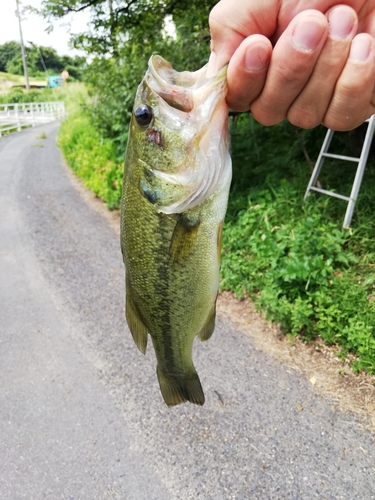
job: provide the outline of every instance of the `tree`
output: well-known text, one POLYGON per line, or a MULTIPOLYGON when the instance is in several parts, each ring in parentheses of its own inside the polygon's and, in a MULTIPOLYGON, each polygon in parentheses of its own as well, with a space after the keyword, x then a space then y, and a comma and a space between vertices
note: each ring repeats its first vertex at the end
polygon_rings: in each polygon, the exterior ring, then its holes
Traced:
MULTIPOLYGON (((59 56, 54 48, 33 45, 25 47, 28 69, 30 76, 40 76, 41 72, 44 76, 45 71, 41 57, 43 57, 43 60, 49 74, 60 73, 66 68, 73 79, 81 79, 83 70, 86 65, 86 59, 81 56, 71 57, 67 55, 63 56, 59 56)), ((0 71, 16 74, 23 75, 23 69, 21 52, 21 48, 19 42, 8 42, 0 46, 0 71)))
POLYGON ((0 71, 5 72, 7 71, 6 67, 9 60, 20 58, 22 66, 21 53, 21 48, 19 43, 14 41, 10 41, 0 46, 0 71))

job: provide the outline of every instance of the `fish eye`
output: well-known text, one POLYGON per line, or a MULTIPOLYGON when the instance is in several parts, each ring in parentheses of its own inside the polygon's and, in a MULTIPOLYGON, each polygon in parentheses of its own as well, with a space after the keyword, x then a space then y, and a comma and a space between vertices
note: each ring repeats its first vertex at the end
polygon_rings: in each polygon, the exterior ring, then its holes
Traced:
POLYGON ((140 104, 134 111, 134 115, 137 122, 139 126, 144 127, 148 125, 149 125, 152 120, 153 116, 153 111, 151 107, 145 104, 140 104))

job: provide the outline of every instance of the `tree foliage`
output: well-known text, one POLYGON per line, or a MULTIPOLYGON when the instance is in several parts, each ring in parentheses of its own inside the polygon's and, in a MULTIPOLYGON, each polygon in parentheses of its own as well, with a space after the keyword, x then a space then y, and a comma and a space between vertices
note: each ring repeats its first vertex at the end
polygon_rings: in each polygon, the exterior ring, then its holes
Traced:
POLYGON ((117 147, 118 154, 123 155, 126 145, 128 125, 136 88, 146 70, 149 57, 154 53, 158 53, 171 62, 177 70, 196 70, 208 61, 210 40, 208 22, 209 12, 218 0, 49 0, 43 0, 40 13, 51 22, 72 13, 89 9, 91 14, 91 24, 87 32, 72 37, 72 43, 77 48, 85 50, 91 59, 85 75, 94 103, 91 113, 97 128, 101 131, 103 137, 112 139, 117 147))
MULTIPOLYGON (((79 56, 72 57, 67 55, 59 56, 54 48, 33 45, 25 47, 29 76, 38 76, 45 72, 44 67, 42 62, 42 58, 49 74, 60 73, 65 69, 69 71, 70 76, 74 79, 81 79, 82 71, 86 63, 86 58, 79 56)), ((21 47, 19 43, 14 41, 10 41, 0 46, 0 71, 19 75, 23 74, 23 67, 22 62, 21 47)))
MULTIPOLYGON (((120 49, 125 39, 133 38, 136 33, 141 34, 143 39, 150 40, 162 30, 166 18, 170 15, 177 24, 186 13, 191 13, 200 26, 207 30, 209 12, 218 0, 43 0, 39 13, 52 23, 57 19, 63 18, 69 14, 89 10, 91 14, 91 22, 90 31, 73 37, 75 46, 96 54, 111 54, 116 55, 118 49, 120 49)), ((192 29, 198 27, 195 23, 192 29)))
POLYGON ((7 71, 6 67, 8 62, 21 56, 21 51, 20 46, 17 42, 11 41, 0 46, 0 71, 5 72, 7 71))

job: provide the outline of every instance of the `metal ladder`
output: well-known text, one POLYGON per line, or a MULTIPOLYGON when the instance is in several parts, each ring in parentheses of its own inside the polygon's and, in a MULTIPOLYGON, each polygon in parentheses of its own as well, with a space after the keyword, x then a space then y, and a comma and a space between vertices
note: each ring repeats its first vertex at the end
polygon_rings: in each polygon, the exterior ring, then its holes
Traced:
POLYGON ((368 124, 367 129, 361 153, 359 158, 347 156, 327 153, 333 137, 334 131, 330 129, 328 129, 320 152, 304 196, 305 201, 311 190, 347 201, 348 203, 343 225, 344 228, 349 227, 351 222, 355 206, 362 180, 366 164, 372 141, 375 127, 375 115, 373 115, 366 121, 368 124), (358 164, 350 196, 346 196, 330 191, 322 189, 316 186, 320 172, 326 157, 331 158, 340 159, 346 161, 358 162, 358 164))

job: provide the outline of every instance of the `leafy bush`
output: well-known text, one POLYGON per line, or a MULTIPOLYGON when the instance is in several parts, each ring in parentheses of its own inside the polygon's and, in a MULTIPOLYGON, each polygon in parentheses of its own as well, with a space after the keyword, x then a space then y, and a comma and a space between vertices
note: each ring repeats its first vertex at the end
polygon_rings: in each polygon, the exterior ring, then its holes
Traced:
MULTIPOLYGON (((222 270, 222 289, 234 291, 240 299, 247 295, 254 300, 258 308, 271 320, 279 323, 286 333, 301 334, 307 341, 321 336, 326 343, 340 345, 344 356, 349 351, 359 356, 353 367, 375 373, 375 334, 374 325, 375 303, 375 275, 372 269, 374 253, 374 222, 368 216, 362 226, 358 220, 373 207, 373 201, 368 199, 373 189, 374 174, 367 172, 367 183, 363 187, 356 211, 356 230, 350 231, 341 229, 345 205, 327 197, 313 195, 303 204, 302 197, 310 174, 295 140, 292 127, 286 123, 268 129, 242 119, 233 135, 234 179, 223 239, 222 270), (251 167, 244 168, 244 158, 251 167), (268 144, 268 140, 272 142, 272 149, 268 144)), ((336 178, 332 177, 332 169, 326 169, 331 179, 323 177, 323 182, 339 181, 340 193, 350 188, 351 177, 336 174, 336 178)), ((317 154, 322 143, 316 148, 317 130, 301 133, 307 144, 311 141, 317 154)))
POLYGON ((52 89, 33 89, 26 91, 20 87, 13 87, 10 92, 4 95, 0 96, 0 103, 26 103, 37 102, 52 101, 56 100, 53 93, 52 89))
POLYGON ((86 186, 97 196, 105 201, 109 209, 118 208, 121 195, 123 165, 115 158, 115 147, 109 139, 103 139, 99 133, 93 126, 89 116, 80 114, 75 114, 70 117, 62 124, 59 136, 59 144, 69 165, 72 169, 83 181, 86 186))

